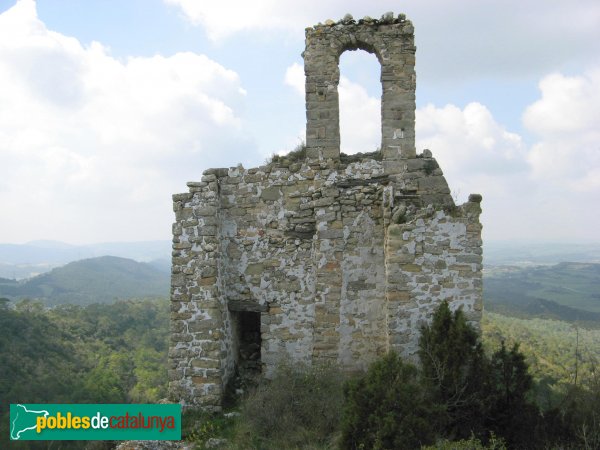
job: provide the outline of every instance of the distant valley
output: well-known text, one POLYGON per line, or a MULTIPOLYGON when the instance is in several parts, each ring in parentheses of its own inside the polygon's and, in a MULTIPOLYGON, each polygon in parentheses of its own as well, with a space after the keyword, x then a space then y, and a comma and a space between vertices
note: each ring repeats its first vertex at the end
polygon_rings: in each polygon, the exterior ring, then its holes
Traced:
POLYGON ((586 263, 563 262, 555 265, 526 267, 510 266, 497 266, 484 273, 484 305, 487 310, 524 318, 539 317, 557 319, 567 321, 594 322, 600 323, 600 264, 586 263))
POLYGON ((484 238, 484 270, 493 266, 506 265, 528 266, 539 265, 555 264, 566 261, 571 262, 600 263, 600 243, 578 243, 546 242, 534 243, 530 242, 508 241, 486 241, 484 238))

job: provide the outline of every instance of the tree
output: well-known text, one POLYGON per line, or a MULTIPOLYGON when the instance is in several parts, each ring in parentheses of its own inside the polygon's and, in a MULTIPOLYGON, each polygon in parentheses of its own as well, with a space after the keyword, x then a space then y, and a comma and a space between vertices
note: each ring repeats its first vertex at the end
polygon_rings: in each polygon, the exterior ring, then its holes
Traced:
POLYGON ((473 434, 477 436, 485 436, 483 424, 486 413, 486 383, 487 363, 478 332, 467 322, 462 310, 451 311, 447 301, 443 301, 435 312, 431 324, 422 327, 418 353, 421 363, 423 382, 434 403, 440 406, 442 413, 438 418, 440 427, 449 439, 468 438, 473 434))
POLYGON ((434 437, 433 418, 435 414, 419 381, 417 369, 412 365, 403 362, 397 354, 391 352, 371 365, 365 376, 348 382, 343 389, 346 401, 342 424, 342 448, 353 449, 388 449, 419 448, 432 442, 434 437))
POLYGON ((524 355, 519 350, 519 345, 515 344, 509 352, 502 341, 501 348, 492 355, 489 374, 490 386, 488 398, 490 403, 487 424, 489 429, 506 439, 509 446, 525 445, 529 448, 533 443, 535 436, 534 432, 538 421, 539 412, 537 407, 526 398, 533 384, 532 376, 529 374, 524 355))

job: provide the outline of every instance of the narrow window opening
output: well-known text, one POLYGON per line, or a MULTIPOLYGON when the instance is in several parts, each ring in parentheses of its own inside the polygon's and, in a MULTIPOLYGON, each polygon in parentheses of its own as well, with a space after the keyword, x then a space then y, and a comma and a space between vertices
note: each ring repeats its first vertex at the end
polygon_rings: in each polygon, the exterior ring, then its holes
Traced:
POLYGON ((345 51, 340 57, 340 80, 338 90, 339 95, 340 139, 340 151, 346 154, 365 153, 380 150, 381 144, 381 88, 380 77, 381 67, 375 55, 362 50, 356 51, 345 51))

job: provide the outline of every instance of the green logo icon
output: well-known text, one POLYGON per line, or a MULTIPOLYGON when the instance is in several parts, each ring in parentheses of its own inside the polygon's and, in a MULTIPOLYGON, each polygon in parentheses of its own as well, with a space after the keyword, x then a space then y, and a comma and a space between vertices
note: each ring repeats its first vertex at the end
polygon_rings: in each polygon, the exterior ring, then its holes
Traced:
POLYGON ((77 404, 10 404, 10 440, 181 440, 181 406, 177 404, 77 404))
POLYGON ((37 425, 37 418, 42 417, 46 418, 49 414, 49 412, 45 410, 29 410, 26 406, 19 404, 11 405, 10 416, 11 425, 10 426, 10 434, 11 440, 20 440, 23 432, 36 429, 37 425), (14 406, 14 417, 13 414, 13 406, 14 406))

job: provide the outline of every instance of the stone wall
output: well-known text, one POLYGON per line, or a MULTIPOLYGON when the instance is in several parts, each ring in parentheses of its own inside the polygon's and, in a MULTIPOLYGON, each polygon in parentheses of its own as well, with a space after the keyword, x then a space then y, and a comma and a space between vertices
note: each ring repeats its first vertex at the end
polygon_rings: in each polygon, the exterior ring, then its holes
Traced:
POLYGON ((414 147, 414 48, 411 22, 387 15, 378 21, 364 19, 357 24, 350 18, 307 29, 305 60, 307 79, 307 148, 254 169, 238 167, 206 170, 200 182, 188 182, 189 192, 174 196, 171 341, 169 378, 171 398, 188 404, 218 411, 225 386, 242 367, 257 366, 268 377, 281 360, 336 363, 349 370, 363 370, 374 358, 393 348, 407 358, 415 357, 419 326, 430 318, 433 310, 445 298, 453 308, 461 307, 476 325, 481 317, 481 253, 480 196, 472 195, 466 204, 456 207, 439 166, 428 150, 417 156, 414 147), (375 52, 382 64, 383 101, 382 110, 382 151, 366 155, 340 156, 337 93, 339 55, 345 50, 360 48, 375 52))
POLYGON ((390 338, 390 347, 406 357, 415 360, 420 326, 431 317, 434 310, 441 301, 447 300, 453 309, 462 308, 471 324, 478 328, 482 311, 482 256, 481 225, 479 221, 481 196, 471 195, 468 202, 461 206, 447 210, 437 210, 431 206, 417 211, 404 223, 390 225, 387 229, 386 252, 386 296, 388 311, 388 331, 390 338))
POLYGON ((306 29, 306 48, 303 54, 306 79, 307 148, 309 158, 339 158, 340 151, 338 86, 339 82, 339 57, 344 51, 360 49, 375 54, 381 65, 382 98, 381 107, 382 144, 381 148, 386 173, 396 173, 401 169, 397 161, 401 158, 415 157, 414 133, 416 77, 414 68, 415 62, 414 27, 402 14, 396 18, 390 13, 378 20, 364 18, 357 23, 348 15, 336 24, 331 22, 306 29))

